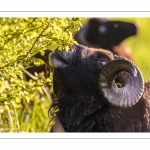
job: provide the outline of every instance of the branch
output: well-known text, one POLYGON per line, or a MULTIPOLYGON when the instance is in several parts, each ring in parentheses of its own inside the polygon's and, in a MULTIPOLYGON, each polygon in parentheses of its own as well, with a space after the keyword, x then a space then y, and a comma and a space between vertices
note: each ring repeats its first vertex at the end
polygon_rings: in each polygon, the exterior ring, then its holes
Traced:
POLYGON ((37 80, 38 78, 34 76, 29 72, 26 70, 22 70, 24 73, 34 80, 37 80))
POLYGON ((32 50, 36 43, 39 39, 41 36, 49 26, 50 23, 47 24, 47 25, 36 39, 32 46, 25 56, 22 56, 24 57, 19 60, 21 60, 28 56, 28 55, 32 50))
MULTIPOLYGON (((72 26, 70 25, 68 26, 63 30, 65 31, 72 26)), ((78 18, 75 18, 74 21, 78 20, 78 18)))

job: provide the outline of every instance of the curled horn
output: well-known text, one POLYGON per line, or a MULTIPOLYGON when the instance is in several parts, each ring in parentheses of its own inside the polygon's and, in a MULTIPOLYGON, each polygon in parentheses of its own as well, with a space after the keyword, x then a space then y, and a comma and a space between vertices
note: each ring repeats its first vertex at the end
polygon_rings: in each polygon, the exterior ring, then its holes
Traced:
POLYGON ((138 102, 142 95, 144 90, 144 83, 142 75, 140 71, 132 62, 127 59, 123 57, 117 56, 115 56, 115 59, 109 62, 103 67, 101 72, 99 76, 99 85, 100 91, 103 95, 106 100, 111 104, 115 106, 122 107, 130 107, 134 105, 138 102), (118 88, 115 82, 115 78, 119 73, 124 82, 124 86, 120 88, 118 88))

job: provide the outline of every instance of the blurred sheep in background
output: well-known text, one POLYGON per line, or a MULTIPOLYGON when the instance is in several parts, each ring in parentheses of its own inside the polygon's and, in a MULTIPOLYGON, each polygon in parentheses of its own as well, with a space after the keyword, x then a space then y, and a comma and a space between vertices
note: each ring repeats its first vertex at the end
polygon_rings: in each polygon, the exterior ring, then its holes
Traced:
POLYGON ((138 29, 136 25, 136 24, 128 22, 122 21, 111 21, 105 18, 90 18, 88 22, 77 32, 75 34, 75 39, 78 43, 89 47, 100 48, 101 48, 112 51, 114 54, 122 56, 127 58, 137 64, 137 63, 133 57, 131 51, 131 49, 127 46, 125 45, 123 41, 129 37, 137 34, 138 29))

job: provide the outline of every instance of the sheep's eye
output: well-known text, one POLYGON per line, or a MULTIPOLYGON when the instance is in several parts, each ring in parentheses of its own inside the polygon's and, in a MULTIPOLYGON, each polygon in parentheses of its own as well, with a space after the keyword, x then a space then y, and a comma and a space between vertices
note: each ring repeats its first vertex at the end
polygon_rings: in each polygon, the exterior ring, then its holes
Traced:
POLYGON ((107 62, 105 61, 98 61, 100 60, 96 61, 96 62, 100 68, 104 66, 107 62))
POLYGON ((103 61, 99 64, 104 65, 108 62, 104 61, 103 61))

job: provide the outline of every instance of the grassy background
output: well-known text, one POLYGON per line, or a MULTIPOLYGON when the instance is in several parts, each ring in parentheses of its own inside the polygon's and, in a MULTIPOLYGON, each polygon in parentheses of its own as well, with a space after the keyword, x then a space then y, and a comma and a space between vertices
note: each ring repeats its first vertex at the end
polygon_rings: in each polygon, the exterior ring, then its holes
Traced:
POLYGON ((133 55, 138 64, 138 66, 140 69, 142 73, 145 80, 146 80, 150 79, 150 18, 109 18, 109 20, 115 20, 126 21, 136 23, 139 29, 138 35, 130 37, 123 42, 127 43, 125 44, 130 47, 133 55))

